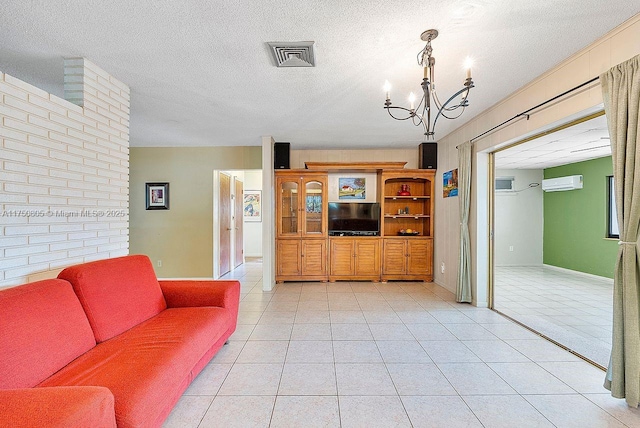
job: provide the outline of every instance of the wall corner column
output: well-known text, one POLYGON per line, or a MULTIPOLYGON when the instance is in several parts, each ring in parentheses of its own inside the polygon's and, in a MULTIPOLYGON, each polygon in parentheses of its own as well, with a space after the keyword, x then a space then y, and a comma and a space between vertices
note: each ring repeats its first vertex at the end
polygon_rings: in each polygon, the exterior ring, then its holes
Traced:
POLYGON ((274 169, 273 150, 275 140, 270 136, 263 136, 262 139, 262 193, 263 205, 262 210, 263 232, 263 291, 271 291, 275 285, 275 215, 274 169))

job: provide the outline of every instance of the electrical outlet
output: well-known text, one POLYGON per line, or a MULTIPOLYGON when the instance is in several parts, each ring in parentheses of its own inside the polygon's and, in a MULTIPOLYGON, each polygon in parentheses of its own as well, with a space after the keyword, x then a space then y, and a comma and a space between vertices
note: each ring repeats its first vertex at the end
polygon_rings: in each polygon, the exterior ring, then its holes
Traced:
POLYGON ((162 260, 157 260, 157 267, 162 267, 162 260))
POLYGON ((512 252, 514 251, 514 246, 509 246, 509 251, 512 252))
POLYGON ((444 274, 445 272, 445 264, 443 261, 441 264, 441 273, 444 274))

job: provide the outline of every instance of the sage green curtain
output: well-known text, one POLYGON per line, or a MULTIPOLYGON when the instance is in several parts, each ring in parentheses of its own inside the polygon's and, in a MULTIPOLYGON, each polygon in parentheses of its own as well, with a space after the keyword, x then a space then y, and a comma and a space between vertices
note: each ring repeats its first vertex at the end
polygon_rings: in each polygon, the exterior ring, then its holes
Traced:
POLYGON ((458 146, 458 193, 460 217, 460 238, 456 292, 456 301, 472 303, 470 262, 471 264, 470 241, 468 222, 470 206, 471 191, 471 158, 472 144, 470 140, 458 146))
POLYGON ((619 247, 614 276, 613 329, 612 352, 604 386, 611 391, 612 397, 625 398, 629 406, 637 407, 640 399, 640 276, 639 244, 638 240, 640 224, 640 146, 637 142, 640 128, 640 55, 614 67, 600 76, 606 115, 611 139, 616 205, 620 235, 619 247))

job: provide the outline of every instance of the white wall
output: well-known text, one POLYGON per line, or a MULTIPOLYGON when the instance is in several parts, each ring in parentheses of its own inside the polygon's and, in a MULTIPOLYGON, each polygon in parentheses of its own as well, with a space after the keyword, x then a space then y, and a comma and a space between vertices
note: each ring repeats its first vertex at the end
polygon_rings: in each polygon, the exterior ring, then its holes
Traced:
MULTIPOLYGON (((244 251, 245 257, 262 257, 263 253, 262 241, 263 237, 262 229, 264 224, 264 220, 260 222, 256 222, 244 221, 244 251)), ((246 170, 244 173, 244 190, 262 190, 262 170, 246 170)), ((265 210, 264 197, 262 206, 265 210)))
POLYGON ((496 266, 522 266, 541 265, 543 252, 543 193, 540 185, 543 178, 543 170, 511 169, 507 170, 496 170, 495 177, 514 177, 514 192, 495 192, 495 202, 494 257, 496 266), (530 183, 537 183, 538 187, 528 187, 530 183))
POLYGON ((66 59, 65 64, 65 101, 0 71, 0 247, 0 287, 15 285, 29 281, 55 276, 63 267, 92 260, 128 254, 129 198, 129 87, 85 59, 66 59))

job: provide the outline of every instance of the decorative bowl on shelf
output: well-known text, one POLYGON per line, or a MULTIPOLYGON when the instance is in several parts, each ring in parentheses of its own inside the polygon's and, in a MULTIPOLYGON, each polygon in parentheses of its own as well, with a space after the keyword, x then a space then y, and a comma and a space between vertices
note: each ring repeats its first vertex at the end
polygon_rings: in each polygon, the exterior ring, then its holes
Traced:
POLYGON ((403 236, 416 236, 420 234, 420 232, 418 231, 409 229, 407 230, 401 229, 403 230, 398 231, 398 235, 403 236))

